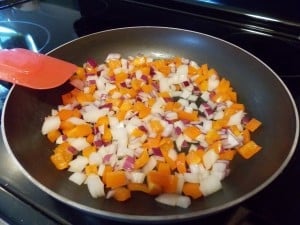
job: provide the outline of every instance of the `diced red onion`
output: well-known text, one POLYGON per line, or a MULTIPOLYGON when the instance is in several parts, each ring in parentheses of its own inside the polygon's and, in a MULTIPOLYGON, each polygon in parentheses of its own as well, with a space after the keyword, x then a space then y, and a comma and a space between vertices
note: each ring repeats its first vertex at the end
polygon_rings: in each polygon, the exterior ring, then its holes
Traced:
POLYGON ((156 147, 151 149, 153 154, 153 155, 158 156, 163 156, 160 148, 156 147))
POLYGON ((132 171, 134 167, 135 158, 130 156, 127 156, 124 161, 123 165, 123 169, 127 171, 132 171))
POLYGON ((110 160, 113 154, 108 154, 104 155, 102 160, 104 164, 109 164, 110 162, 110 160))
POLYGON ((142 74, 141 76, 141 80, 145 81, 146 85, 148 82, 148 77, 146 75, 142 74))
POLYGON ((94 145, 97 147, 100 147, 104 145, 104 142, 100 139, 94 141, 94 145))
POLYGON ((77 149, 72 146, 68 146, 67 150, 73 154, 74 155, 78 154, 78 153, 77 149))
POLYGON ((112 109, 113 104, 111 103, 107 103, 102 105, 98 108, 100 109, 105 108, 112 109))
POLYGON ((62 136, 62 140, 65 141, 67 140, 67 136, 63 134, 62 136))
POLYGON ((181 148, 188 148, 189 147, 189 143, 188 142, 184 140, 181 146, 181 148))
POLYGON ((94 61, 96 60, 91 58, 87 60, 87 63, 94 68, 97 67, 98 64, 96 63, 98 62, 94 61))
POLYGON ((186 87, 190 85, 189 81, 184 81, 183 84, 184 87, 186 87))
POLYGON ((178 135, 182 134, 182 129, 179 127, 175 127, 175 134, 178 135))
POLYGON ((246 115, 245 114, 241 121, 242 124, 245 125, 250 121, 250 117, 246 115))
POLYGON ((96 80, 89 80, 88 83, 88 85, 91 85, 96 84, 96 80))

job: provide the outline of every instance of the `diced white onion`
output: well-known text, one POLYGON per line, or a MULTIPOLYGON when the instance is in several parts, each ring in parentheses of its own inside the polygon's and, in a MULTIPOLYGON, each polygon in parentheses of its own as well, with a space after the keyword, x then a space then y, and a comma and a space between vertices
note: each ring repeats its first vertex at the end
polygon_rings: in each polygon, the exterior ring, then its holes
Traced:
POLYGON ((98 168, 98 172, 96 173, 100 176, 103 176, 103 174, 105 170, 106 167, 105 164, 100 164, 98 168))
POLYGON ((204 101, 208 101, 210 98, 210 93, 208 91, 204 91, 201 95, 201 97, 204 101))
POLYGON ((121 54, 117 53, 109 53, 106 58, 105 61, 108 62, 109 60, 113 60, 120 59, 121 58, 121 54))
POLYGON ((216 150, 211 149, 211 150, 206 151, 203 156, 203 164, 206 169, 210 169, 217 160, 218 160, 219 156, 215 151, 216 150))
POLYGON ((87 139, 83 137, 79 137, 77 138, 69 138, 67 139, 68 143, 76 149, 76 150, 81 151, 85 148, 91 145, 85 140, 87 139))
POLYGON ((218 87, 219 83, 219 80, 217 76, 215 75, 211 75, 208 80, 208 91, 212 91, 213 90, 217 87, 218 87))
POLYGON ((79 155, 77 157, 70 162, 69 161, 69 166, 68 171, 73 172, 79 172, 83 171, 83 170, 88 163, 88 159, 86 157, 79 155))
POLYGON ((75 172, 71 174, 68 179, 73 182, 77 184, 77 185, 81 185, 85 180, 87 176, 86 175, 85 173, 79 172, 75 172))
POLYGON ((64 141, 64 137, 65 136, 61 135, 56 139, 56 142, 55 143, 59 145, 60 143, 61 145, 64 141))
POLYGON ((100 109, 93 105, 88 105, 81 110, 81 111, 83 118, 86 122, 95 123, 97 122, 98 118, 103 116, 107 115, 109 110, 108 108, 104 108, 100 109))
POLYGON ((155 199, 157 202, 171 206, 176 206, 184 208, 188 208, 189 207, 191 203, 191 199, 189 197, 177 194, 169 193, 165 193, 156 197, 155 199))
POLYGON ((130 174, 130 178, 131 182, 136 183, 143 183, 145 179, 146 175, 145 173, 141 172, 133 171, 135 172, 131 172, 130 174))
POLYGON ((183 174, 185 182, 194 183, 199 183, 200 181, 199 174, 197 173, 185 173, 183 174))
POLYGON ((99 165, 102 161, 102 158, 100 154, 97 153, 99 152, 92 152, 89 156, 89 164, 99 165))
POLYGON ((71 117, 66 120, 67 121, 75 125, 87 124, 86 123, 86 121, 77 117, 71 117))
POLYGON ((177 184, 176 193, 181 194, 182 192, 185 181, 184 179, 184 175, 179 173, 178 175, 177 173, 178 181, 177 179, 177 184))
POLYGON ((218 177, 212 174, 208 176, 203 179, 201 179, 200 184, 200 189, 203 195, 206 196, 210 195, 210 194, 214 193, 222 188, 222 185, 218 177))
POLYGON ((146 174, 150 171, 154 169, 157 163, 157 162, 154 156, 151 156, 146 164, 142 169, 142 172, 146 174))
POLYGON ((244 112, 241 110, 237 112, 230 117, 228 122, 227 125, 228 126, 237 125, 241 124, 241 121, 244 116, 244 112))
POLYGON ((97 198, 100 197, 105 196, 104 185, 99 176, 94 174, 89 174, 86 180, 86 181, 88 189, 90 193, 93 198, 97 198))
POLYGON ((45 118, 42 126, 42 130, 41 130, 43 135, 44 135, 50 132, 51 131, 59 129, 61 121, 60 120, 59 116, 49 116, 45 118))
POLYGON ((168 157, 174 161, 176 161, 177 157, 177 151, 174 149, 170 149, 168 152, 168 157))

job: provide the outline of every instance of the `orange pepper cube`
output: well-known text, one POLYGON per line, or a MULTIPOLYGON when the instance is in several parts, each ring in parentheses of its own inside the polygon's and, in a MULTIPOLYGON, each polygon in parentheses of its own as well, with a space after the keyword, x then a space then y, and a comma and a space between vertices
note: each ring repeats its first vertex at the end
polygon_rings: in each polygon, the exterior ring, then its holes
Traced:
POLYGON ((246 127, 249 131, 254 132, 257 128, 261 126, 262 123, 258 120, 254 118, 252 118, 246 125, 246 127))
POLYGON ((190 126, 186 127, 183 131, 184 134, 193 140, 197 138, 201 133, 200 129, 198 127, 194 126, 190 126))
POLYGON ((131 194, 130 190, 124 187, 119 187, 114 189, 114 193, 113 198, 118 201, 121 202, 128 200, 130 197, 131 199, 131 194))
POLYGON ((199 184, 195 183, 184 183, 182 192, 183 190, 184 195, 192 197, 194 199, 200 198, 202 195, 202 191, 201 193, 199 184))
POLYGON ((109 188, 115 188, 123 186, 127 184, 127 179, 126 175, 124 171, 111 171, 106 173, 106 186, 109 188))
POLYGON ((249 159, 250 158, 262 149, 262 147, 258 145, 253 141, 250 141, 244 145, 237 150, 241 156, 242 156, 246 159, 249 159))

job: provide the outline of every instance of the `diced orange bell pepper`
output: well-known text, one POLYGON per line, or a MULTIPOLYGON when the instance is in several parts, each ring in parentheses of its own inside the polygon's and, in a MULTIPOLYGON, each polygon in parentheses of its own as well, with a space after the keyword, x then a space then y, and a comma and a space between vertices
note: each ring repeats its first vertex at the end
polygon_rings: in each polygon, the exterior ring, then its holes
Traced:
POLYGON ((246 125, 246 127, 249 131, 254 132, 257 128, 261 126, 262 122, 254 118, 252 118, 246 125))
POLYGON ((125 201, 131 198, 131 194, 130 190, 125 187, 119 187, 114 189, 114 193, 113 198, 118 201, 121 202, 125 201))
POLYGON ((241 147, 237 150, 241 156, 242 155, 245 159, 249 159, 250 158, 262 149, 262 147, 257 144, 252 140, 250 141, 241 147))
POLYGON ((93 174, 97 174, 98 169, 97 165, 93 164, 90 164, 86 166, 85 169, 85 174, 88 175, 93 174))
POLYGON ((179 153, 177 156, 176 163, 177 171, 180 173, 185 173, 187 171, 186 164, 186 154, 183 152, 179 153))
POLYGON ((73 110, 63 109, 58 111, 58 115, 61 121, 62 120, 66 120, 71 117, 73 116, 73 110))
POLYGON ((151 93, 152 89, 153 91, 153 86, 150 84, 145 84, 141 86, 142 91, 146 93, 151 93))
POLYGON ((141 168, 142 167, 147 163, 149 159, 149 155, 147 149, 145 148, 142 153, 139 157, 139 158, 136 159, 134 163, 134 168, 137 169, 141 168))
POLYGON ((150 123, 150 125, 152 129, 156 134, 160 135, 161 133, 164 129, 164 128, 161 124, 159 120, 151 120, 150 123))
POLYGON ((68 163, 69 163, 65 158, 62 153, 57 153, 50 156, 51 163, 52 162, 55 166, 58 170, 63 170, 67 168, 68 168, 68 163))
POLYGON ((92 133, 92 129, 90 125, 88 124, 82 124, 78 125, 71 129, 64 131, 64 134, 68 136, 69 137, 75 138, 80 137, 85 137, 92 133))
POLYGON ((157 171, 165 175, 171 175, 171 171, 170 166, 168 163, 163 162, 159 162, 157 167, 157 171))
POLYGON ((124 171, 111 171, 106 173, 106 186, 109 188, 115 188, 123 186, 127 184, 127 179, 126 175, 124 171))
POLYGON ((99 117, 95 125, 97 126, 95 127, 102 126, 108 126, 109 125, 109 121, 108 116, 101 116, 103 117, 99 117))
POLYGON ((117 83, 121 83, 125 81, 128 77, 128 74, 124 72, 121 72, 115 75, 115 80, 117 83))
POLYGON ((54 130, 47 133, 47 138, 48 138, 50 142, 54 143, 61 134, 59 130, 54 130))
POLYGON ((76 95, 76 99, 79 103, 83 104, 87 102, 93 102, 95 99, 93 95, 93 94, 81 92, 76 95))
POLYGON ((122 65, 120 60, 118 59, 112 59, 107 62, 109 69, 113 70, 119 67, 121 67, 121 65, 122 65))
POLYGON ((133 129, 133 130, 130 135, 133 137, 137 137, 135 138, 143 136, 145 133, 144 131, 138 128, 137 128, 133 129))
POLYGON ((93 144, 94 140, 94 135, 95 134, 91 133, 86 137, 86 141, 90 144, 93 144))
POLYGON ((190 112, 182 111, 178 111, 177 114, 178 114, 178 118, 181 120, 194 121, 196 121, 198 118, 198 112, 196 111, 190 112))
POLYGON ((147 175, 147 183, 149 188, 153 186, 154 187, 155 187, 159 190, 160 188, 163 192, 170 193, 175 193, 177 189, 177 187, 178 177, 174 175, 168 175, 161 173, 157 171, 151 170, 147 175))
POLYGON ((73 154, 68 150, 69 146, 69 144, 65 142, 57 146, 54 150, 54 154, 52 154, 50 158, 52 162, 58 170, 62 170, 68 168, 69 164, 69 163, 72 159, 73 158, 73 154))
POLYGON ((197 183, 191 183, 185 182, 187 183, 184 183, 182 191, 184 194, 184 195, 192 197, 193 199, 197 199, 201 197, 203 195, 201 191, 200 190, 200 185, 197 183))
POLYGON ((193 140, 197 138, 201 133, 200 129, 198 127, 194 126, 190 126, 186 127, 183 131, 184 134, 193 140))
POLYGON ((112 134, 110 129, 107 125, 106 127, 105 125, 103 135, 102 134, 102 139, 106 142, 110 142, 112 139, 112 134))
POLYGON ((82 150, 82 155, 88 158, 89 157, 91 153, 96 152, 96 147, 92 145, 91 145, 87 147, 82 150))
POLYGON ((149 193, 149 190, 147 184, 143 183, 128 183, 128 185, 127 186, 130 191, 140 191, 145 193, 149 193))
POLYGON ((244 129, 242 133, 243 139, 243 144, 245 144, 251 140, 251 135, 249 130, 248 129, 244 129))
POLYGON ((205 139, 209 145, 213 143, 219 139, 220 139, 220 135, 218 134, 217 130, 209 130, 205 136, 205 139))
POLYGON ((65 130, 63 131, 69 130, 75 127, 76 125, 68 121, 61 121, 60 128, 60 129, 65 130))
POLYGON ((105 166, 102 176, 102 180, 104 184, 106 184, 106 180, 107 176, 108 173, 113 171, 113 167, 109 165, 105 165, 105 166))
POLYGON ((234 157, 236 153, 236 150, 230 149, 223 151, 220 153, 219 154, 219 159, 222 160, 233 160, 234 157))
POLYGON ((188 164, 189 165, 194 164, 198 164, 202 162, 202 158, 205 152, 202 150, 197 150, 195 151, 189 151, 187 155, 186 156, 186 161, 188 164))
POLYGON ((61 96, 62 100, 62 102, 64 105, 71 104, 75 101, 76 101, 76 98, 70 93, 66 93, 61 96))

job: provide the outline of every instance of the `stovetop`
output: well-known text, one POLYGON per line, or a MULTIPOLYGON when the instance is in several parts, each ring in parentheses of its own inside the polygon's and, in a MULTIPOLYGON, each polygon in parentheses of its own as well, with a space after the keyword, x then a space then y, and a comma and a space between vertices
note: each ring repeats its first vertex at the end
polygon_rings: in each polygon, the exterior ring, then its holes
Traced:
MULTIPOLYGON (((31 1, 26 5, 17 5, 0 10, 0 43, 26 46, 40 52, 45 53, 65 42, 81 36, 102 30, 119 27, 141 25, 154 25, 176 27, 193 30, 212 35, 236 44, 254 54, 268 65, 280 76, 291 92, 299 109, 300 107, 300 71, 298 66, 300 57, 300 24, 296 17, 287 17, 275 22, 269 21, 261 16, 256 18, 246 15, 232 7, 233 1, 200 1, 193 1, 192 7, 185 1, 141 1, 133 1, 129 0, 121 1, 100 0, 80 1, 51 1, 31 1), (29 46, 27 41, 3 42, 1 26, 7 27, 16 31, 21 34, 28 33, 37 41, 29 46), (222 7, 230 10, 221 11, 222 7), (25 30, 20 29, 20 23, 25 30), (199 7, 195 2, 200 2, 199 7)), ((2 137, 0 139, 0 223, 15 224, 121 224, 116 221, 111 221, 79 211, 52 198, 33 185, 23 174, 3 145, 2 137)), ((298 213, 300 209, 300 185, 297 181, 300 170, 300 150, 298 146, 293 157, 288 165, 275 181, 259 193, 241 204, 211 216, 178 224, 192 224, 197 223, 206 224, 253 225, 264 224, 285 225, 300 224, 298 213)), ((5 99, 5 95, 10 87, 8 83, 0 83, 0 101, 5 99)), ((248 9, 247 5, 242 5, 248 9)))

